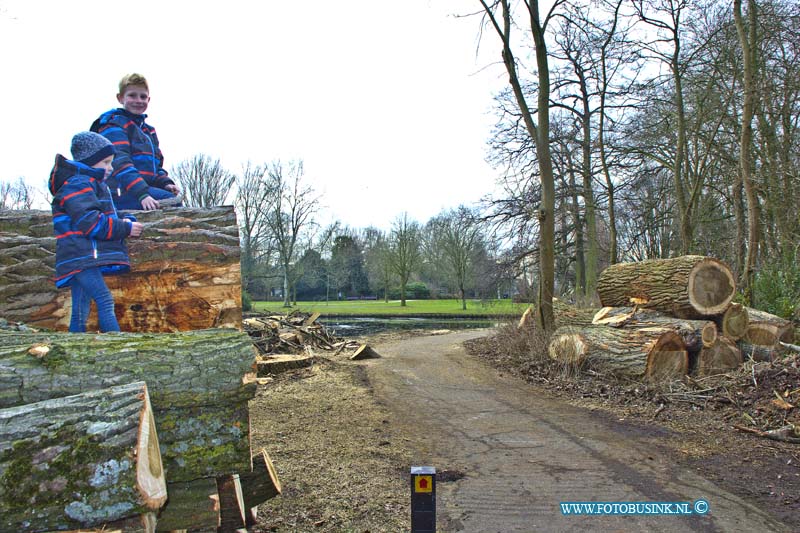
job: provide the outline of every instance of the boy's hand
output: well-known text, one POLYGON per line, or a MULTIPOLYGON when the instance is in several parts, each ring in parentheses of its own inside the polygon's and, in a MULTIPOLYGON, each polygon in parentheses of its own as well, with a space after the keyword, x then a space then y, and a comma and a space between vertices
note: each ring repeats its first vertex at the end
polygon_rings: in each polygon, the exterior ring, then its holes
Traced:
POLYGON ((131 222, 131 226, 130 235, 132 237, 140 237, 143 231, 143 224, 139 222, 131 222))
POLYGON ((174 184, 170 184, 165 186, 165 190, 169 191, 170 192, 177 196, 181 195, 180 194, 180 189, 174 184))
POLYGON ((141 202, 143 209, 147 211, 159 209, 160 206, 157 200, 150 196, 145 197, 141 202))

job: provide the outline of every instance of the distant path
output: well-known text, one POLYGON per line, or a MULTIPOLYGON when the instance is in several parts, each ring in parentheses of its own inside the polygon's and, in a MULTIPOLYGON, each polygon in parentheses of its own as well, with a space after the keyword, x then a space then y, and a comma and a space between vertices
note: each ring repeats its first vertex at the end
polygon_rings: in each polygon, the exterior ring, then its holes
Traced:
POLYGON ((479 533, 597 531, 636 532, 643 531, 733 531, 760 532, 789 530, 759 509, 688 470, 674 465, 647 445, 658 438, 671 438, 666 431, 647 432, 594 415, 544 396, 517 379, 499 376, 496 370, 467 355, 461 346, 462 341, 487 334, 483 331, 467 331, 438 336, 423 336, 375 346, 382 358, 369 361, 367 371, 377 399, 386 403, 395 415, 395 422, 415 437, 417 464, 464 472, 464 479, 437 484, 439 531, 462 531, 479 533), (642 502, 693 502, 699 498, 709 501, 710 514, 702 516, 562 516, 558 502, 573 501, 642 502))

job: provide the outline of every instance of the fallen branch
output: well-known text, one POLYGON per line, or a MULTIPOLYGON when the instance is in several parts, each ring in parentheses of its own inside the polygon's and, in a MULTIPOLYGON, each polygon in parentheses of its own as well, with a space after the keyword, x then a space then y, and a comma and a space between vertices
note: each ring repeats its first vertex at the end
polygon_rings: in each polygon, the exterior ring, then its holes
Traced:
POLYGON ((791 424, 789 424, 778 429, 763 431, 757 429, 734 425, 734 428, 740 431, 753 434, 767 439, 795 444, 800 444, 800 433, 798 433, 797 427, 791 424))

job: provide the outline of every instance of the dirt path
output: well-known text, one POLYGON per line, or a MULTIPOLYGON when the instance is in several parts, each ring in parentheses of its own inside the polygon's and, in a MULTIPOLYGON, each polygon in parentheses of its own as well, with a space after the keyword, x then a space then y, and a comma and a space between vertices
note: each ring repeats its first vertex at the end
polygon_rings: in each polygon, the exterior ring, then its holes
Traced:
POLYGON ((472 331, 439 336, 422 336, 375 346, 382 357, 363 363, 376 400, 389 409, 392 425, 408 438, 413 465, 432 465, 455 480, 437 485, 439 531, 503 532, 524 531, 788 531, 761 510, 685 468, 679 467, 663 452, 658 440, 670 438, 670 432, 633 425, 568 405, 542 395, 517 379, 502 376, 476 359, 466 355, 461 343, 486 332, 472 331), (635 502, 693 502, 700 499, 707 500, 710 511, 707 515, 681 516, 563 516, 558 502, 577 501, 635 502))

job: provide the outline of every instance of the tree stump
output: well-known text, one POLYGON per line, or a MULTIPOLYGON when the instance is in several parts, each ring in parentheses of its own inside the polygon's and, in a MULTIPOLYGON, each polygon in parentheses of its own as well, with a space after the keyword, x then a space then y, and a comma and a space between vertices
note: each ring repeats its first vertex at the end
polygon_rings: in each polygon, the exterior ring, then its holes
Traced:
POLYGON ((586 328, 565 327, 559 328, 554 332, 549 345, 549 354, 551 358, 566 364, 580 368, 587 364, 595 368, 615 375, 655 381, 674 379, 682 377, 688 371, 688 357, 683 340, 675 331, 665 328, 659 328, 621 329, 604 326, 584 327, 586 328))
POLYGON ((167 499, 166 485, 154 420, 145 383, 141 381, 125 385, 0 410, 0 467, 2 487, 0 494, 0 531, 41 531, 93 526, 158 510, 167 499))
MULTIPOLYGON (((142 237, 127 239, 131 264, 131 273, 105 278, 115 300, 115 312, 122 331, 134 332, 173 332, 220 327, 241 329, 241 284, 238 228, 233 206, 207 208, 174 208, 132 212, 145 227, 142 237)), ((51 213, 47 211, 0 211, 0 317, 42 328, 64 331, 68 329, 71 305, 70 290, 58 290, 53 283, 55 252, 51 213)), ((96 314, 93 309, 87 326, 96 329, 96 314)))
POLYGON ((603 306, 621 307, 630 305, 632 298, 642 302, 641 306, 659 311, 670 316, 695 319, 709 317, 724 313, 735 294, 735 282, 729 267, 719 260, 702 256, 682 256, 671 259, 662 259, 631 263, 620 263, 609 266, 601 274, 598 280, 597 291, 603 306))

